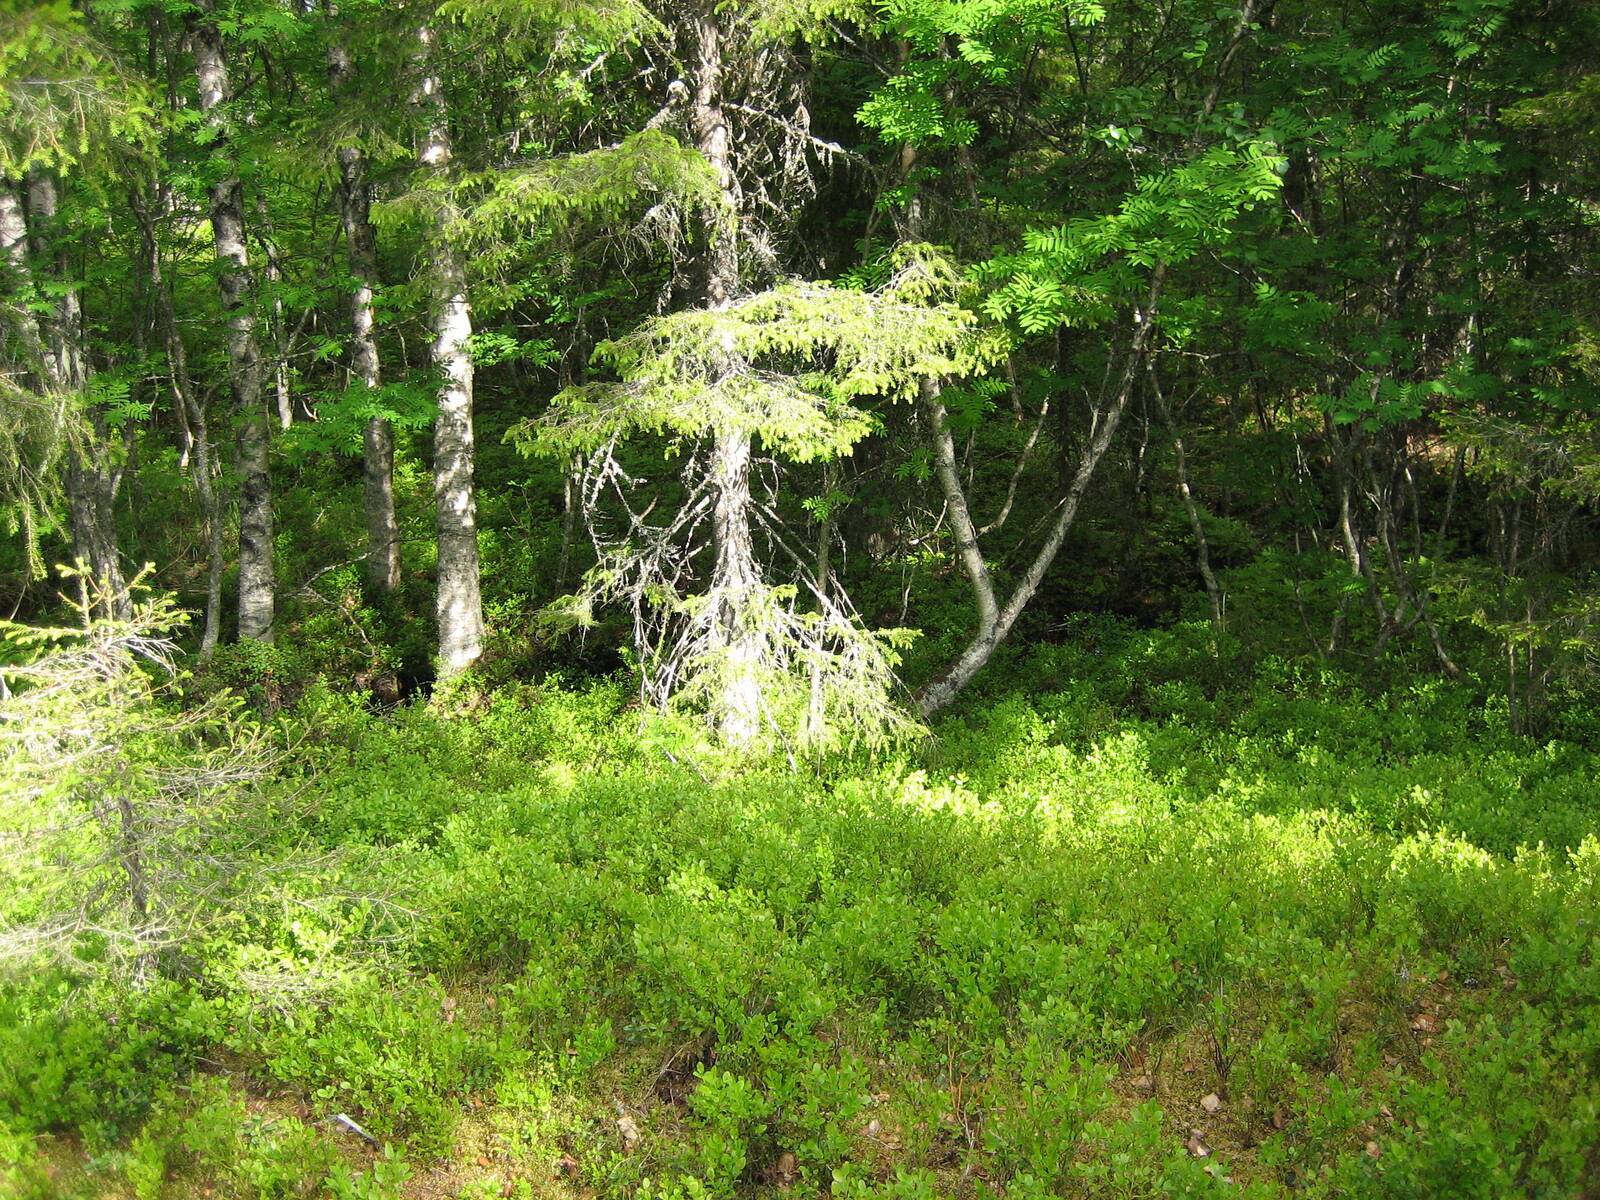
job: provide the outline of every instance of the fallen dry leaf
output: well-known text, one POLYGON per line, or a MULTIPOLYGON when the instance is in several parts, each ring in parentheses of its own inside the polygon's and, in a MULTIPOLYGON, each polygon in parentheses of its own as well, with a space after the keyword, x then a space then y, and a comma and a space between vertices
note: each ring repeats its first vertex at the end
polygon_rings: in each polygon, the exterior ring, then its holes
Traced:
POLYGON ((617 1123, 620 1134, 624 1142, 625 1150, 630 1152, 641 1136, 639 1130, 631 1116, 624 1114, 618 1118, 617 1123))
POLYGON ((1201 1107, 1209 1114, 1215 1114, 1221 1110, 1223 1103, 1220 1098, 1216 1093, 1210 1093, 1203 1097, 1199 1102, 1201 1107))
POLYGON ((791 1186, 797 1178, 797 1157, 791 1152, 785 1151, 778 1158, 775 1170, 775 1176, 780 1186, 787 1187, 791 1186))
POLYGON ((1372 1159, 1377 1159, 1381 1157, 1383 1152, 1381 1147, 1376 1141, 1368 1141, 1365 1146, 1365 1154, 1372 1159))
POLYGON ((1192 1130, 1185 1146, 1193 1157, 1198 1158, 1208 1157, 1213 1153, 1212 1149, 1203 1139, 1198 1130, 1192 1130))

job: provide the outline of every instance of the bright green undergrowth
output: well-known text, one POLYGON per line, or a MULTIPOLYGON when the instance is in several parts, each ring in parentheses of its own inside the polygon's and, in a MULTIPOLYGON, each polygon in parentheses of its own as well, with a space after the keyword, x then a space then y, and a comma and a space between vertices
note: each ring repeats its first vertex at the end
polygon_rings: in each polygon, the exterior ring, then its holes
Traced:
POLYGON ((422 707, 379 716, 314 693, 299 714, 291 784, 316 798, 283 844, 383 884, 381 901, 296 905, 214 932, 179 983, 87 986, 39 972, 0 991, 0 1172, 17 1195, 245 1196, 562 1195, 725 1197, 756 1194, 864 1196, 1577 1196, 1600 1162, 1599 803, 1588 749, 1507 738, 1467 687, 1421 680, 1371 696, 1351 677, 1269 662, 1232 686, 1140 666, 1155 638, 1098 656, 1062 649, 1037 669, 1072 675, 1047 692, 976 703, 899 761, 756 769, 689 755, 670 732, 643 732, 621 686, 510 688, 448 716, 422 707), (339 1113, 392 1148, 376 1159, 330 1118, 339 1113), (375 937, 376 910, 416 914, 375 937))

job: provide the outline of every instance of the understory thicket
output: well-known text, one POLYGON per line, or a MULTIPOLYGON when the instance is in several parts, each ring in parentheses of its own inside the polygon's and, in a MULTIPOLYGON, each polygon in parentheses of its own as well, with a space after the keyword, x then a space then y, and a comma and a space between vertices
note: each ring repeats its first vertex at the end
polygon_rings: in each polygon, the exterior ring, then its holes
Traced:
MULTIPOLYGON (((896 758, 766 766, 728 757, 631 707, 632 681, 507 686, 379 712, 315 685, 271 725, 276 774, 236 784, 232 812, 246 815, 254 870, 151 970, 133 975, 93 937, 0 983, 0 1179, 18 1197, 780 1196, 1582 1196, 1600 1159, 1600 1027, 1595 951, 1600 852, 1595 751, 1580 741, 1514 735, 1495 690, 1398 672, 1385 683, 1279 657, 1232 657, 1205 622, 1156 632, 1095 620, 1012 664, 1008 695, 973 699, 896 758)), ((44 916, 8 874, 0 904, 14 927, 44 916)), ((103 773, 84 777, 80 806, 118 786, 103 773)))

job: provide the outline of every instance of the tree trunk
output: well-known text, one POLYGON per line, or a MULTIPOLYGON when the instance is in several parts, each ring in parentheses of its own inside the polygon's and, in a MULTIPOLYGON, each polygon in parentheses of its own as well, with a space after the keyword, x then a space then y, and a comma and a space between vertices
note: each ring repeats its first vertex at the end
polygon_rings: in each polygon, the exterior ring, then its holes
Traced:
MULTIPOLYGON (((456 212, 446 190, 440 196, 434 234, 430 247, 434 305, 432 359, 443 380, 439 394, 439 411, 434 430, 434 485, 437 551, 436 615, 439 639, 438 675, 442 680, 463 672, 481 653, 483 628, 474 493, 473 367, 469 344, 472 331, 463 264, 450 235, 456 212)), ((419 30, 424 71, 419 95, 429 117, 420 157, 424 169, 443 175, 453 156, 442 80, 429 62, 435 40, 431 28, 419 30)))
POLYGON ((220 106, 230 97, 230 84, 220 29, 216 24, 214 0, 197 0, 199 11, 188 18, 188 29, 194 53, 201 113, 208 115, 213 135, 211 154, 222 176, 211 188, 210 209, 222 305, 228 316, 229 375, 236 430, 236 470, 240 480, 238 637, 271 642, 274 630, 274 577, 272 491, 269 464, 269 424, 262 397, 263 366, 256 335, 255 289, 244 225, 243 191, 220 106))
MULTIPOLYGON (((1150 385, 1163 423, 1173 444, 1175 469, 1178 489, 1194 539, 1197 563, 1206 590, 1211 623, 1214 631, 1220 632, 1224 624, 1223 594, 1211 564, 1209 545, 1197 502, 1192 493, 1187 448, 1181 432, 1174 419, 1171 407, 1161 388, 1153 362, 1150 367, 1150 385)), ((1217 646, 1213 640, 1214 653, 1217 646)))
MULTIPOLYGON (((381 386, 381 369, 375 330, 374 293, 377 277, 375 232, 370 219, 371 187, 366 178, 366 155, 359 146, 342 146, 335 152, 340 171, 341 217, 347 245, 347 262, 352 284, 350 307, 352 332, 349 361, 350 375, 372 391, 381 386)), ((390 421, 376 415, 368 420, 363 436, 363 495, 367 540, 367 578, 370 589, 377 595, 388 595, 398 587, 400 574, 399 537, 393 486, 394 441, 390 421)), ((346 46, 336 41, 327 48, 330 89, 335 98, 345 92, 355 72, 346 46)))
MULTIPOLYGON (((723 738, 732 745, 749 744, 761 730, 763 704, 759 676, 762 650, 753 607, 763 583, 753 550, 749 478, 752 450, 750 434, 740 429, 716 430, 711 453, 710 478, 713 497, 713 564, 710 601, 715 622, 707 646, 725 657, 718 695, 713 699, 713 717, 723 738)), ((739 187, 733 167, 730 130, 723 106, 725 32, 716 6, 703 0, 696 12, 692 124, 697 148, 713 169, 723 201, 712 209, 706 222, 704 306, 711 311, 725 310, 737 296, 741 282, 738 239, 739 187)))
MULTIPOLYGON (((103 413, 91 412, 88 427, 89 445, 68 450, 65 479, 74 556, 89 569, 100 592, 102 614, 122 621, 132 618, 132 600, 126 593, 116 542, 114 506, 121 472, 112 453, 103 413)), ((43 320, 42 343, 44 372, 50 388, 62 396, 81 396, 89 380, 82 313, 77 288, 69 282, 74 274, 63 260, 53 233, 59 206, 55 180, 43 171, 28 177, 27 191, 33 253, 38 263, 51 263, 58 287, 43 320)))
MULTIPOLYGON (((54 237, 58 200, 54 178, 40 171, 25 180, 27 204, 9 182, 0 189, 0 254, 22 301, 15 306, 18 333, 27 353, 29 370, 39 391, 54 398, 61 411, 80 401, 88 376, 83 322, 78 293, 54 237), (30 249, 37 262, 51 265, 58 286, 52 299, 41 298, 28 255, 30 249)), ((126 593, 115 540, 114 503, 120 475, 106 438, 104 420, 93 419, 82 428, 89 444, 79 441, 69 446, 65 456, 64 482, 75 558, 91 573, 100 599, 98 606, 103 616, 126 620, 132 614, 131 599, 126 593)))
MULTIPOLYGON (((216 484, 215 447, 210 437, 205 406, 196 394, 188 367, 186 349, 176 317, 171 289, 167 283, 154 219, 138 192, 133 192, 131 204, 146 241, 148 284, 155 299, 156 311, 167 356, 168 379, 187 441, 183 458, 187 462, 192 454, 190 475, 203 517, 207 556, 206 599, 199 653, 203 659, 211 656, 220 638, 222 596, 224 520, 222 499, 216 484)), ((165 207, 165 195, 157 194, 156 205, 165 207)))
POLYGON ((820 516, 814 568, 816 598, 822 611, 827 609, 832 575, 831 556, 836 524, 834 514, 833 497, 838 489, 839 471, 837 460, 829 459, 823 465, 822 493, 824 506, 820 516))
MULTIPOLYGON (((982 555, 955 464, 954 446, 942 404, 928 406, 935 443, 935 475, 943 492, 957 538, 958 556, 975 592, 978 608, 978 627, 971 641, 944 674, 922 688, 917 695, 918 710, 926 717, 949 703, 991 658, 1037 590, 1070 531, 1085 492, 1120 425, 1141 372, 1147 368, 1155 322, 1166 286, 1167 264, 1164 259, 1153 266, 1144 302, 1133 311, 1134 327, 1121 372, 1112 388, 1103 388, 1093 413, 1088 439, 1057 508, 1055 520, 1044 543, 1002 608, 999 604, 982 555)), ((1201 109, 1201 119, 1189 141, 1191 149, 1198 150, 1203 122, 1215 112, 1225 77, 1254 20, 1257 0, 1245 0, 1201 109)))
POLYGON ((719 432, 714 439, 712 463, 714 561, 711 588, 715 625, 711 645, 726 657, 714 714, 723 737, 732 745, 749 744, 760 731, 763 707, 760 681, 761 647, 750 605, 762 583, 755 561, 751 536, 749 474, 752 439, 743 432, 719 432))
POLYGON ((52 390, 47 372, 47 354, 34 303, 37 297, 28 256, 28 229, 20 182, 0 175, 0 276, 5 285, 7 303, 0 305, 0 314, 21 346, 26 371, 53 412, 53 429, 44 448, 27 442, 7 444, 6 452, 13 456, 12 469, 20 468, 17 489, 29 575, 42 579, 48 571, 38 549, 39 527, 54 502, 53 474, 60 433, 67 427, 68 399, 52 390), (48 448, 47 460, 34 460, 29 451, 48 448))
POLYGON ((1096 407, 1091 434, 1060 504, 1047 539, 1002 608, 984 562, 956 468, 954 445, 942 403, 935 398, 927 408, 935 441, 935 476, 944 494, 957 542, 958 556, 974 590, 978 608, 978 626, 972 639, 945 673, 922 688, 915 699, 924 718, 948 704, 987 663, 1037 591, 1071 529, 1086 490, 1117 431, 1144 366, 1165 281, 1165 264, 1156 264, 1143 307, 1135 313, 1136 327, 1127 351, 1124 366, 1112 390, 1096 407))

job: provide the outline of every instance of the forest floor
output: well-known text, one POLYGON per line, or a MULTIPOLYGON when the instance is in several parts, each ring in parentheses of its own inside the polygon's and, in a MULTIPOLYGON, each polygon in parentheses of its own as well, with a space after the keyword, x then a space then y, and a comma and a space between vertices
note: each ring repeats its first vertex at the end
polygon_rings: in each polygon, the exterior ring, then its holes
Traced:
POLYGON ((40 972, 0 987, 0 1181, 24 1198, 735 1197, 1595 1196, 1600 1185, 1600 847, 1595 755, 1580 745, 1499 733, 1491 706, 1427 679, 1378 694, 1335 672, 1264 665, 1232 690, 1109 670, 1050 691, 978 698, 898 759, 792 768, 686 759, 641 727, 621 684, 504 688, 466 718, 421 706, 376 715, 326 692, 307 697, 280 783, 297 803, 273 900, 206 934, 180 979, 137 986, 40 972))

